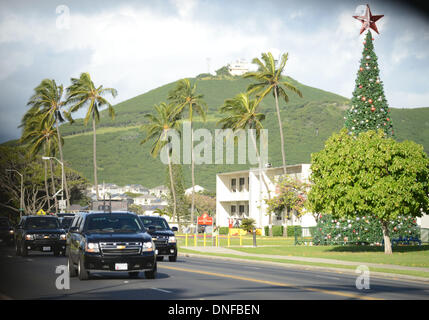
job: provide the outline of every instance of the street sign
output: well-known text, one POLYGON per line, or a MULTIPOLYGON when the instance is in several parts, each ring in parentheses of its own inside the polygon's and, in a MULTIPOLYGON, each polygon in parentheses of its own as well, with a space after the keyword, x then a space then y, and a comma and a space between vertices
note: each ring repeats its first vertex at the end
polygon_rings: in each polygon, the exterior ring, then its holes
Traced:
POLYGON ((37 215, 46 215, 46 212, 42 209, 40 209, 37 213, 37 215))
POLYGON ((59 209, 61 210, 65 210, 66 208, 66 200, 59 200, 59 209))
POLYGON ((212 225, 213 223, 213 218, 211 217, 205 212, 204 214, 199 217, 198 218, 197 223, 200 225, 212 225))

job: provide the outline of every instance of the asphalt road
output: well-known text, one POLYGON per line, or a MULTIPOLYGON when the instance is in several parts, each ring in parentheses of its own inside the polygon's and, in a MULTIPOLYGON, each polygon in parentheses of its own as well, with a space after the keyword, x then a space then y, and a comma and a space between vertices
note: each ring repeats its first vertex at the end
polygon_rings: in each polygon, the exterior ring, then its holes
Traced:
POLYGON ((14 249, 0 246, 0 299, 99 299, 104 300, 108 299, 177 300, 187 299, 200 300, 270 300, 303 299, 309 300, 358 299, 429 299, 429 284, 416 282, 370 278, 370 289, 357 290, 355 283, 357 275, 343 274, 335 272, 322 272, 295 267, 291 268, 265 265, 249 262, 235 262, 204 258, 178 257, 177 262, 158 262, 158 276, 155 280, 145 279, 142 273, 138 279, 130 279, 127 273, 108 273, 92 274, 89 281, 81 281, 76 278, 70 278, 70 289, 60 290, 56 288, 56 278, 61 275, 55 273, 57 266, 68 264, 66 258, 43 254, 30 253, 28 257, 15 256, 14 249))

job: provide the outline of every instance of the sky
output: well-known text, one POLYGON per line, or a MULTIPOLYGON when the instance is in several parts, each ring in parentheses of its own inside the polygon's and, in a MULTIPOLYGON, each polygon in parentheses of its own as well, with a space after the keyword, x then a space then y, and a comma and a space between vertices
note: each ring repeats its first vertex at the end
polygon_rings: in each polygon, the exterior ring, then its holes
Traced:
MULTIPOLYGON (((362 52, 364 35, 359 35, 361 23, 353 18, 366 2, 351 0, 285 0, 279 1, 202 0, 116 1, 110 0, 10 1, 0 0, 0 143, 20 137, 19 124, 34 88, 45 78, 53 79, 66 87, 70 84, 70 78, 76 78, 83 72, 89 72, 95 84, 117 89, 119 95, 110 101, 115 104, 176 80, 216 70, 239 59, 250 60, 270 50, 275 56, 288 52, 289 58, 284 73, 304 84, 351 98, 362 52)), ((406 1, 377 0, 369 3, 373 15, 385 14, 383 18, 376 23, 380 34, 374 33, 374 44, 386 96, 390 107, 403 108, 429 107, 429 19, 426 11, 406 1)))

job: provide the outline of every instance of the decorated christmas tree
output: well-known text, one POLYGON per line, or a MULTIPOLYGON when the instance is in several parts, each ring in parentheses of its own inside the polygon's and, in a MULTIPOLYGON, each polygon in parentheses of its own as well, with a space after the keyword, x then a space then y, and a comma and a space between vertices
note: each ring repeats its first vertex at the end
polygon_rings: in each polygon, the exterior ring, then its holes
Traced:
POLYGON ((361 33, 368 29, 365 40, 359 69, 357 73, 356 85, 351 102, 351 107, 346 114, 345 119, 345 126, 351 135, 357 135, 361 132, 382 129, 389 136, 393 136, 393 126, 387 101, 384 94, 383 84, 380 78, 377 57, 374 51, 373 38, 369 28, 373 29, 378 33, 375 22, 383 16, 372 16, 368 6, 365 16, 355 16, 356 19, 361 20, 363 24, 361 33))

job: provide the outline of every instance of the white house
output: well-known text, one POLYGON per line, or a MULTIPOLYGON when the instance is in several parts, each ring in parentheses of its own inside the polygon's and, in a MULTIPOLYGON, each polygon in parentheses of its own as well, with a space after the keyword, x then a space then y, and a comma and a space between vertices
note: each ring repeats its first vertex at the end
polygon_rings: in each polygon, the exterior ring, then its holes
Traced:
MULTIPOLYGON (((283 170, 281 166, 276 168, 263 168, 260 173, 266 183, 259 181, 260 172, 258 168, 254 169, 224 173, 217 174, 216 179, 216 224, 219 226, 226 226, 239 224, 243 218, 251 218, 255 220, 257 228, 262 228, 269 225, 269 217, 267 214, 267 206, 264 200, 268 198, 268 190, 272 196, 275 196, 276 186, 276 179, 283 175, 283 170)), ((311 172, 310 169, 310 164, 299 164, 297 165, 289 165, 286 169, 287 174, 307 183, 311 172)), ((290 223, 293 225, 300 225, 304 227, 316 226, 316 221, 311 213, 306 213, 298 220, 295 216, 290 223)), ((272 214, 272 225, 281 225, 284 219, 272 214)))
MULTIPOLYGON (((207 189, 205 189, 205 188, 199 185, 195 185, 194 187, 195 193, 202 192, 207 189)), ((192 190, 193 188, 191 187, 185 190, 185 195, 190 195, 192 194, 192 190)))
POLYGON ((248 72, 249 70, 250 64, 246 61, 242 59, 235 61, 235 62, 228 65, 228 70, 232 76, 240 76, 248 72))
POLYGON ((157 197, 167 196, 169 192, 169 188, 163 185, 159 186, 149 189, 150 194, 155 195, 157 197))

